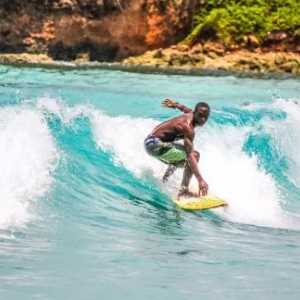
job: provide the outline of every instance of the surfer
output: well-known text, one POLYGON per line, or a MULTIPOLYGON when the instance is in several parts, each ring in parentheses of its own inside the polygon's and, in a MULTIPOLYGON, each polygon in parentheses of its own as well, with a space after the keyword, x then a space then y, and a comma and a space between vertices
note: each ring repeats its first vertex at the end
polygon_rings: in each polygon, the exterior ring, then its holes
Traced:
POLYGON ((148 154, 169 165, 163 177, 163 182, 166 182, 178 167, 184 167, 183 178, 181 183, 181 187, 179 191, 178 198, 182 196, 205 196, 208 190, 208 186, 201 174, 198 167, 198 163, 200 156, 199 152, 194 149, 194 145, 195 127, 204 125, 209 117, 210 109, 207 103, 203 102, 199 102, 193 110, 170 99, 165 99, 162 103, 163 106, 170 108, 177 109, 184 113, 180 116, 176 117, 166 121, 157 126, 147 137, 144 142, 145 148, 148 154), (199 192, 196 194, 189 191, 189 183, 194 174, 198 182, 199 192), (183 144, 178 143, 179 140, 183 140, 183 144))

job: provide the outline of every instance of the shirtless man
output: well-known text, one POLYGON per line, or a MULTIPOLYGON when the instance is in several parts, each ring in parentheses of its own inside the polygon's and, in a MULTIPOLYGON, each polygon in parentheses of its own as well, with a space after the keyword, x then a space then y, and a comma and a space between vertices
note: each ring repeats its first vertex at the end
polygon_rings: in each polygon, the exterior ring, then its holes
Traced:
POLYGON ((207 194, 208 186, 200 173, 198 166, 200 155, 194 148, 193 144, 195 133, 195 127, 204 125, 209 117, 210 109, 207 103, 201 102, 195 106, 194 111, 170 99, 166 99, 162 103, 163 106, 170 108, 178 109, 184 113, 180 116, 164 122, 157 126, 147 137, 144 142, 145 148, 148 154, 169 165, 163 177, 163 182, 167 181, 168 177, 175 171, 177 167, 184 167, 183 177, 178 197, 185 196, 203 196, 207 194), (194 174, 198 182, 199 190, 197 194, 190 192, 188 188, 191 178, 194 174), (183 140, 183 145, 175 142, 179 140, 183 140))

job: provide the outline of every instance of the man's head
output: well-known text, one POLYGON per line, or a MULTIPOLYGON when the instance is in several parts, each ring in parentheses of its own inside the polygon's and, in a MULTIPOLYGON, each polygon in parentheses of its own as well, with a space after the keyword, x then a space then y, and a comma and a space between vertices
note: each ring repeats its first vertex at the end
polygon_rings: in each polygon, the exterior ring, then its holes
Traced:
POLYGON ((194 114, 193 121, 196 126, 201 126, 205 124, 209 116, 210 112, 210 108, 208 104, 204 102, 199 102, 195 107, 193 114, 194 114))

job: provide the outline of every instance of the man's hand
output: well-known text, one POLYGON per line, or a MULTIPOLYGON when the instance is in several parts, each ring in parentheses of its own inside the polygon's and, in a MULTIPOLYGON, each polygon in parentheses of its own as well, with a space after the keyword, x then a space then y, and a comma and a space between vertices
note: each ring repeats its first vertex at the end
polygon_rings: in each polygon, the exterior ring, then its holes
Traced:
POLYGON ((162 106, 170 108, 174 108, 175 109, 177 105, 177 102, 171 99, 167 98, 168 99, 163 100, 161 104, 162 104, 162 106))
POLYGON ((206 196, 208 192, 208 184, 202 179, 198 181, 199 191, 199 196, 206 196))
POLYGON ((162 106, 169 108, 177 109, 185 113, 189 113, 193 111, 189 108, 171 99, 168 98, 161 102, 162 106))

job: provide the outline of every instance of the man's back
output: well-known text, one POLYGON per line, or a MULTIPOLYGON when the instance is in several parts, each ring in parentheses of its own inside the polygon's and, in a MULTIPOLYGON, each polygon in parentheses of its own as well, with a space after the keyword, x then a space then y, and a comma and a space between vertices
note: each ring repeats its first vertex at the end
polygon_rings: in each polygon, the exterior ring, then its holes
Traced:
POLYGON ((177 117, 164 122, 156 127, 152 132, 151 135, 161 139, 164 142, 172 142, 176 140, 183 139, 184 137, 184 132, 188 126, 191 131, 193 131, 193 127, 191 125, 192 117, 193 117, 192 113, 187 113, 177 117))

